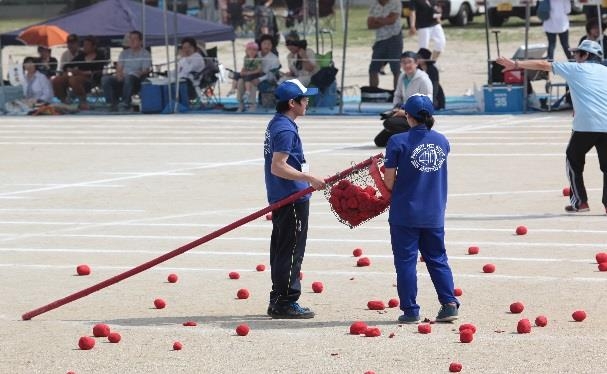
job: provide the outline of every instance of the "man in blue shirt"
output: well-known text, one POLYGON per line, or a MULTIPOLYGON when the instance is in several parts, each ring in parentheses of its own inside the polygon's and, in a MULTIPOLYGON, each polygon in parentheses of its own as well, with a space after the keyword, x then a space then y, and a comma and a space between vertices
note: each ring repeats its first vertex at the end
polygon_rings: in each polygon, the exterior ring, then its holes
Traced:
MULTIPOLYGON (((305 88, 298 79, 292 79, 281 83, 275 90, 277 112, 267 126, 264 144, 264 170, 268 202, 272 204, 302 190, 307 189, 310 185, 317 190, 323 189, 325 185, 323 180, 309 174, 297 125, 294 119, 305 114, 308 103, 308 97, 317 94, 318 88, 305 88)), ((273 227, 270 246, 270 258, 272 285, 267 313, 273 318, 305 319, 314 317, 314 312, 307 308, 301 307, 297 302, 301 294, 300 273, 306 245, 308 222, 310 193, 295 202, 273 211, 272 216, 273 227)))
POLYGON ((411 128, 408 132, 393 135, 388 142, 386 152, 384 180, 388 189, 392 190, 391 206, 389 216, 391 240, 397 277, 397 289, 403 314, 398 321, 405 323, 416 323, 420 321, 419 306, 416 302, 417 288, 416 264, 418 250, 422 255, 437 293, 441 308, 436 318, 436 322, 451 322, 458 318, 459 301, 455 298, 453 277, 448 262, 444 241, 444 221, 447 198, 447 156, 450 150, 450 145, 444 135, 432 130, 434 122, 433 113, 434 109, 432 101, 427 95, 415 94, 408 98, 403 106, 406 118, 411 128))
POLYGON ((590 40, 583 40, 577 48, 570 49, 574 54, 575 62, 552 62, 540 60, 516 61, 501 57, 495 61, 507 69, 515 69, 519 68, 537 70, 550 71, 565 78, 570 90, 574 110, 573 131, 566 152, 566 169, 571 191, 570 198, 571 205, 565 207, 566 211, 572 213, 589 211, 588 198, 583 177, 586 153, 595 146, 598 155, 600 168, 603 174, 603 187, 602 202, 607 213, 607 67, 602 64, 603 58, 603 50, 597 42, 590 40))

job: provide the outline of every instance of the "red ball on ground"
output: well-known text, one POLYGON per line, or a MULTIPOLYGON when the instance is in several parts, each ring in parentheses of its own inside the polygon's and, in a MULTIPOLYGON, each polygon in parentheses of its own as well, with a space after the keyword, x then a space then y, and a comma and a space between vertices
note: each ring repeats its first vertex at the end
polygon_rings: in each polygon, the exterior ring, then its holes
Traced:
POLYGON ((183 346, 181 342, 177 341, 176 340, 173 344, 173 350, 181 350, 183 346))
POLYGON ((571 192, 570 187, 564 187, 562 191, 562 195, 565 196, 571 196, 571 192))
POLYGON ((394 308, 399 306, 399 299, 395 298, 393 298, 388 301, 388 307, 390 308, 394 308))
POLYGON ((350 329, 350 334, 355 335, 357 335, 364 334, 367 328, 368 327, 366 323, 362 321, 356 321, 351 324, 350 329))
POLYGON ((256 267, 256 271, 261 272, 265 271, 266 266, 263 264, 258 264, 256 267))
POLYGON ((121 335, 117 332, 113 332, 108 335, 108 341, 111 343, 117 343, 121 341, 121 335))
POLYGON ((93 336, 98 337, 107 337, 110 333, 110 327, 106 324, 101 323, 99 324, 94 325, 92 330, 93 332, 93 336))
POLYGON ((377 374, 373 371, 367 371, 365 372, 363 373, 365 374, 377 374))
POLYGON ((159 298, 158 298, 154 300, 154 304, 157 309, 162 309, 166 307, 166 303, 163 299, 159 298))
POLYGON ((385 305, 383 301, 379 300, 372 300, 367 303, 368 309, 373 310, 383 310, 385 309, 385 305))
POLYGON ((193 321, 187 321, 182 323, 183 326, 192 327, 197 326, 197 322, 193 321))
POLYGON ((167 278, 167 281, 170 283, 176 283, 178 280, 178 276, 175 274, 169 274, 167 278))
POLYGON ((487 264, 483 266, 483 272, 486 273, 492 273, 494 272, 496 268, 494 264, 487 264))
POLYGON ((459 332, 463 332, 462 331, 467 329, 472 331, 473 335, 474 334, 476 333, 476 329, 475 325, 474 325, 470 323, 466 323, 459 326, 459 332))
POLYGON ((324 289, 324 286, 322 282, 317 281, 312 283, 312 289, 314 293, 322 293, 324 289))
POLYGON ((248 290, 246 289, 239 289, 237 292, 237 298, 240 299, 245 299, 249 298, 250 294, 248 290))
POLYGON ((353 256, 355 257, 359 257, 363 254, 363 250, 361 248, 357 248, 353 250, 353 256))
POLYGON ((247 336, 250 330, 249 326, 246 324, 242 324, 236 327, 236 331, 237 335, 242 336, 247 336))
POLYGON ((76 270, 78 275, 81 276, 83 276, 90 275, 91 271, 90 267, 88 265, 84 264, 80 265, 78 265, 76 270))
POLYGON ((240 278, 240 274, 237 272, 230 272, 228 275, 230 279, 234 279, 235 280, 240 278))
POLYGON ((362 257, 357 260, 357 266, 360 267, 370 266, 370 259, 366 257, 362 257))
POLYGON ((471 255, 475 255, 479 253, 480 249, 478 246, 470 246, 468 249, 468 254, 471 255))
POLYGON ((265 219, 268 220, 272 220, 272 217, 273 219, 272 213, 268 213, 267 215, 266 213, 265 219))
POLYGON ((527 228, 524 226, 518 226, 516 229, 516 234, 519 235, 523 235, 527 234, 527 228))
POLYGON ((603 263, 599 263, 598 268, 599 271, 603 272, 607 271, 607 262, 601 262, 603 263))
POLYGON ((576 310, 572 315, 573 320, 577 322, 580 322, 585 320, 587 316, 585 311, 581 310, 576 310))
POLYGON ((463 292, 461 288, 455 288, 454 291, 454 295, 457 296, 462 296, 463 292))
POLYGON ((544 327, 546 326, 548 322, 547 317, 541 315, 537 317, 536 317, 535 321, 535 325, 539 327, 544 327))
POLYGON ((449 372, 461 372, 462 368, 462 364, 457 362, 451 362, 449 366, 449 372))
POLYGON ((522 312, 524 309, 524 304, 521 302, 515 302, 511 304, 509 308, 511 313, 516 314, 522 313, 522 312))
POLYGON ((607 253, 603 252, 600 252, 595 255, 596 262, 600 264, 600 263, 607 262, 607 253))
POLYGON ((65 374, 77 374, 73 371, 69 371, 65 374))
POLYGON ((368 337, 376 337, 381 336, 381 330, 377 327, 368 327, 365 332, 365 336, 368 337))
POLYGON ((465 343, 469 343, 473 341, 474 334, 472 330, 468 329, 462 329, 464 330, 460 331, 460 342, 465 343))
POLYGON ((419 324, 418 327, 418 332, 422 334, 427 334, 431 333, 431 326, 429 323, 425 323, 423 324, 419 324))
POLYGON ((522 319, 518 321, 517 327, 517 331, 519 334, 530 333, 531 331, 531 324, 529 320, 527 319, 522 319))
POLYGON ((91 337, 87 336, 84 336, 79 339, 78 344, 79 348, 82 350, 88 350, 92 349, 95 345, 95 339, 91 337))

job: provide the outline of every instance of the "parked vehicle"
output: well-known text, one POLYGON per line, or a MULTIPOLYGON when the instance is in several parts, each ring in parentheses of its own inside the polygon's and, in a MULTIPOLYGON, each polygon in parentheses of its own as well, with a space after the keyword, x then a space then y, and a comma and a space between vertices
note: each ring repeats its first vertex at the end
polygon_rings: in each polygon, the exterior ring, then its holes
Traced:
MULTIPOLYGON (((437 4, 442 8, 442 19, 447 19, 452 25, 459 26, 464 26, 473 20, 474 15, 479 15, 482 8, 483 1, 478 0, 480 4, 477 4, 477 0, 438 0, 437 4)), ((403 17, 408 18, 410 13, 409 8, 409 1, 402 1, 403 17)))
MULTIPOLYGON (((487 15, 490 26, 495 27, 502 26, 504 22, 506 22, 509 17, 518 17, 522 19, 525 19, 527 0, 487 0, 487 15)), ((571 14, 580 14, 587 7, 582 5, 581 1, 587 2, 588 0, 571 0, 571 14)), ((537 0, 530 0, 530 15, 535 17, 537 9, 537 0)))

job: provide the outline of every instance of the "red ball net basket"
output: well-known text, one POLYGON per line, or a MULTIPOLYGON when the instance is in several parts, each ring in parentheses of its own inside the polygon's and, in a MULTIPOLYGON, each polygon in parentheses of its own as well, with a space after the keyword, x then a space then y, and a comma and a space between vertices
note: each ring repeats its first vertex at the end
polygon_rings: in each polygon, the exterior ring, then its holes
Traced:
POLYGON ((351 173, 327 185, 324 191, 324 196, 328 201, 332 211, 339 221, 351 228, 356 227, 370 220, 386 211, 390 206, 391 193, 384 184, 382 172, 384 157, 373 157, 371 161, 368 165, 358 168, 354 168, 351 173))

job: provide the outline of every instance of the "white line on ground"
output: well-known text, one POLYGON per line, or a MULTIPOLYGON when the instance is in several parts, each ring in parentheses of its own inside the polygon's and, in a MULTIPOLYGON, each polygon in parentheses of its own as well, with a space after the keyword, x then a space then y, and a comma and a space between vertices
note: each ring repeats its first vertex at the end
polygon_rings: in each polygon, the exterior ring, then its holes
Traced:
MULTIPOLYGON (((118 222, 105 222, 79 221, 29 221, 0 221, 0 225, 50 226, 59 226, 98 225, 102 224, 106 227, 164 227, 171 228, 175 227, 184 228, 220 228, 226 226, 222 224, 196 223, 164 223, 118 222)), ((607 234, 607 230, 569 229, 570 228, 554 229, 533 228, 533 232, 552 233, 562 233, 607 234)), ((514 232, 514 228, 492 228, 470 227, 452 227, 446 226, 446 232, 459 231, 466 232, 471 231, 494 232, 514 232)), ((310 230, 328 230, 330 231, 344 228, 344 225, 309 225, 310 230)), ((256 229, 271 229, 271 222, 263 224, 248 223, 245 227, 256 229)), ((367 223, 364 227, 365 230, 371 230, 388 231, 389 227, 385 225, 379 226, 374 226, 367 223)))
MULTIPOLYGON (((575 277, 534 276, 495 274, 485 274, 481 273, 475 274, 454 273, 454 278, 483 278, 486 280, 509 280, 548 281, 599 282, 607 282, 607 278, 575 277)), ((363 277, 380 275, 394 277, 395 272, 364 271, 318 270, 306 269, 304 273, 310 273, 328 275, 343 275, 363 277)), ((231 271, 248 272, 254 271, 250 269, 204 268, 163 267, 156 267, 149 270, 157 271, 204 272, 223 272, 227 273, 231 271)), ((0 263, 0 268, 14 268, 37 269, 51 270, 66 269, 74 269, 74 265, 25 264, 0 263)), ((101 270, 127 270, 131 267, 117 266, 97 266, 96 269, 101 270)), ((420 272, 418 276, 428 277, 428 274, 420 272)))
MULTIPOLYGON (((198 236, 184 235, 120 235, 98 234, 54 234, 42 234, 38 236, 45 237, 76 238, 120 239, 149 240, 177 240, 192 241, 199 238, 198 236)), ((603 243, 573 243, 551 242, 508 242, 486 241, 477 241, 473 244, 479 245, 494 246, 517 247, 517 246, 526 247, 586 247, 595 248, 606 245, 603 243)), ((308 242, 325 243, 380 243, 390 245, 390 239, 369 239, 355 238, 351 239, 345 238, 307 238, 308 242)), ((268 237, 218 237, 213 240, 228 241, 268 241, 268 237)), ((471 242, 455 241, 446 241, 446 245, 468 246, 471 242)))
MULTIPOLYGON (((160 255, 166 252, 162 250, 136 250, 122 249, 118 250, 106 249, 92 249, 78 248, 74 249, 64 248, 0 248, 0 252, 31 253, 75 253, 98 254, 141 254, 160 255)), ((596 265, 593 259, 542 258, 520 257, 483 256, 475 255, 455 256, 450 255, 448 260, 469 261, 493 261, 530 262, 557 262, 582 263, 592 265, 596 265)), ((251 257, 266 257, 270 255, 266 252, 236 251, 220 251, 194 250, 187 253, 192 255, 209 256, 213 256, 240 257, 244 256, 251 257)), ((305 258, 341 258, 356 259, 350 254, 324 253, 316 253, 308 251, 305 258)), ((393 259, 393 254, 368 254, 365 256, 375 259, 393 259)))

